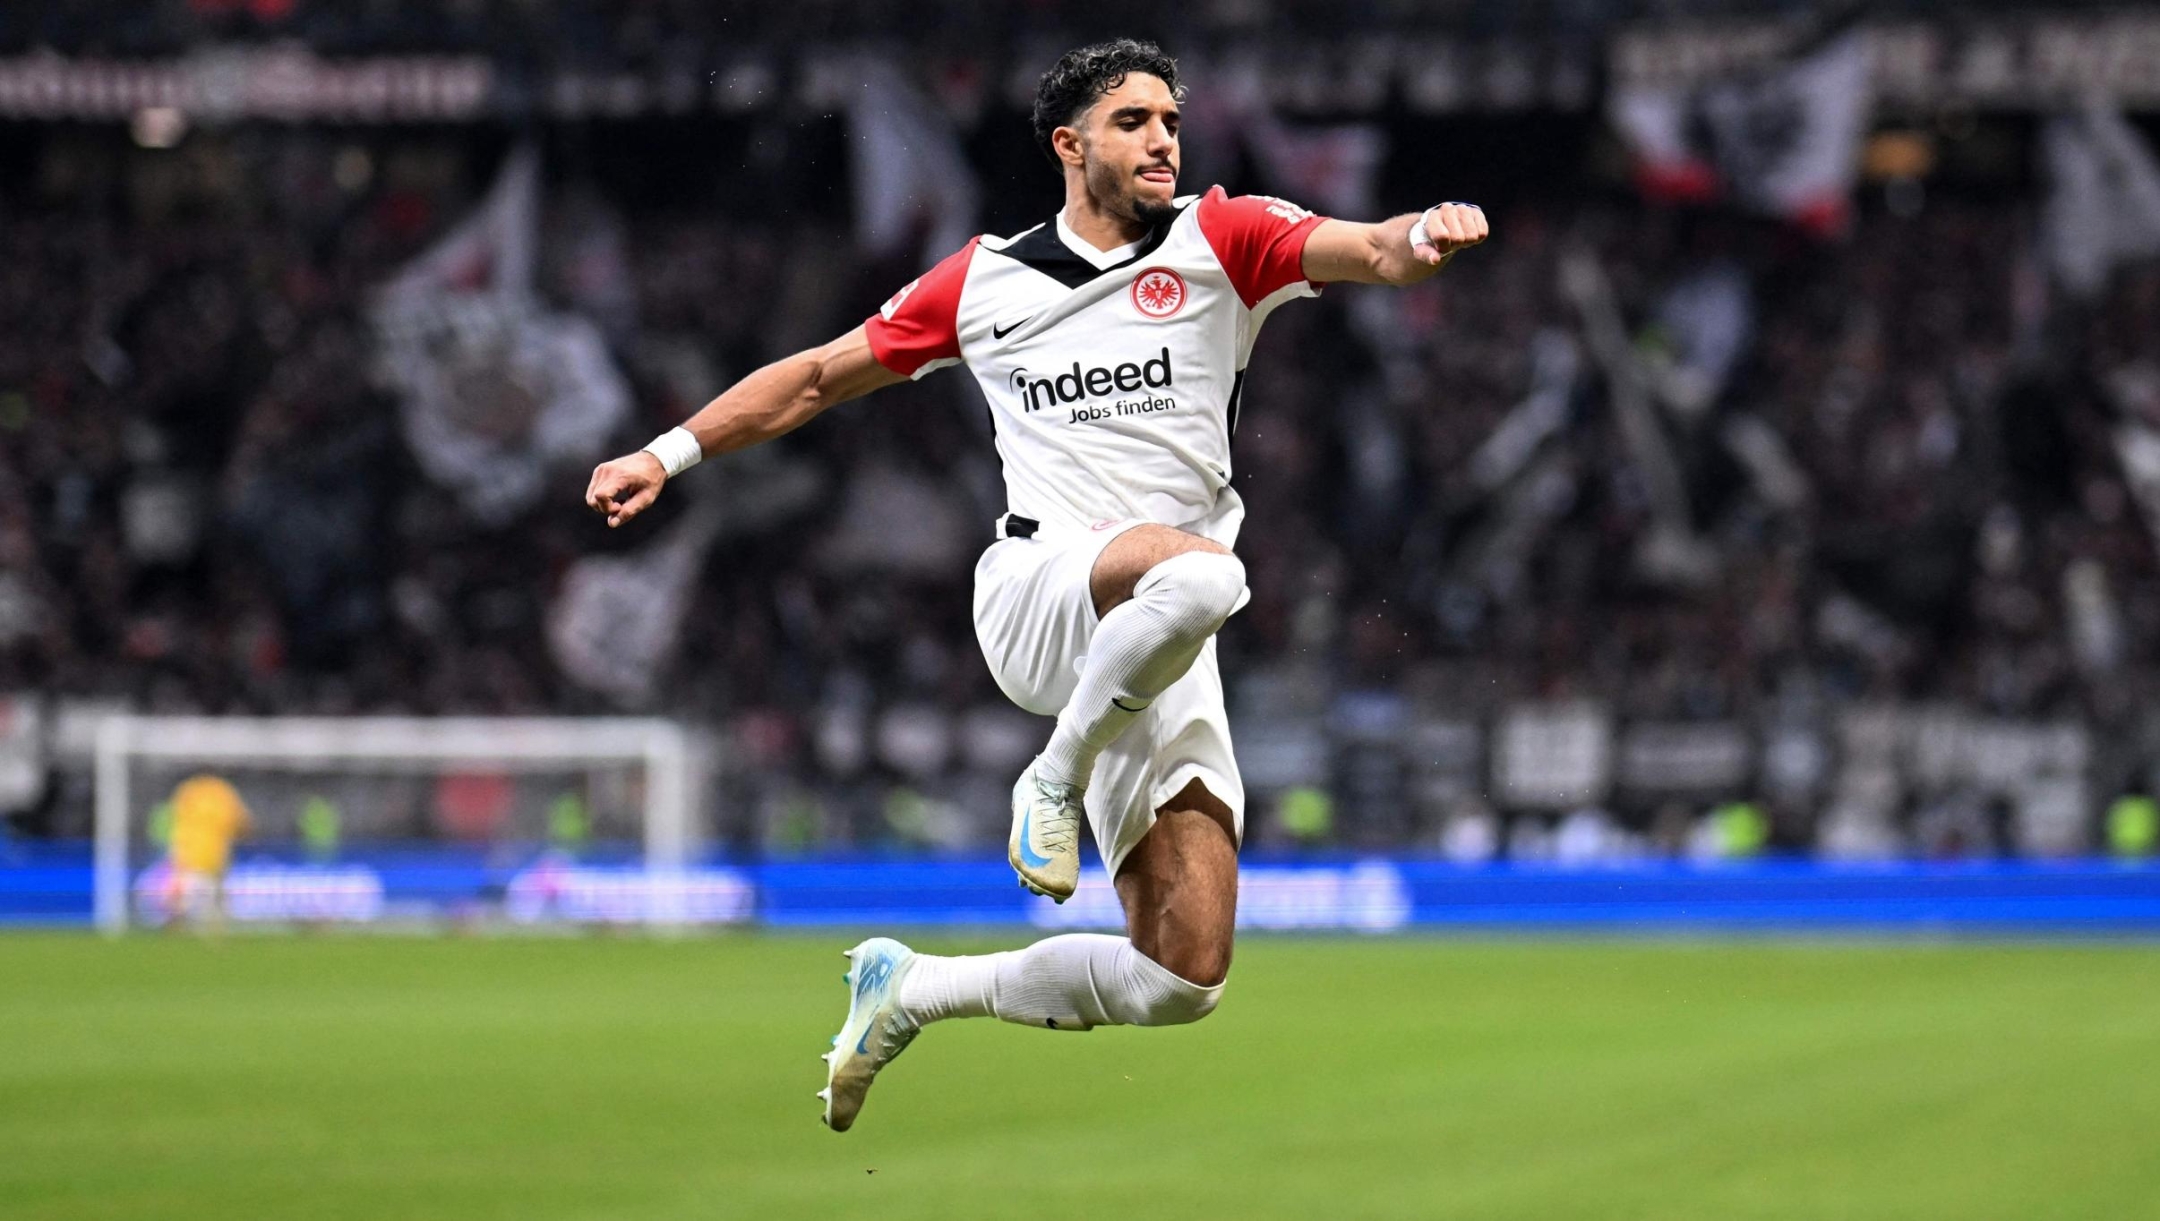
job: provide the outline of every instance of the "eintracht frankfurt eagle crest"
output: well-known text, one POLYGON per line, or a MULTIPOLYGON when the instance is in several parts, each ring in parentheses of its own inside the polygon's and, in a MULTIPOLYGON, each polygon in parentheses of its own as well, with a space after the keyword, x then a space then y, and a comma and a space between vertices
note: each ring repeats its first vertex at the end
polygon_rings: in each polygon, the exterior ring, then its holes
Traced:
POLYGON ((1185 282, 1177 272, 1166 268, 1156 267, 1141 272, 1134 280, 1131 287, 1131 297, 1134 305, 1143 315, 1158 319, 1167 318, 1177 313, 1184 305, 1187 295, 1185 282))

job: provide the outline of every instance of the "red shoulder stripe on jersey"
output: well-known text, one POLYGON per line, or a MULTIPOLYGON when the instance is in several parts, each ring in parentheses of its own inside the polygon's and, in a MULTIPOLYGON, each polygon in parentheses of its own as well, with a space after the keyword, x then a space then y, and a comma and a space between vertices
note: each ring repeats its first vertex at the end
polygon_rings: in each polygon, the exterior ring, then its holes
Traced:
POLYGON ((874 356, 882 365, 898 374, 911 377, 928 362, 960 357, 957 314, 967 270, 980 239, 976 237, 899 291, 866 321, 865 329, 874 356))
POLYGON ((1303 280, 1302 252, 1309 234, 1324 218, 1286 201, 1266 196, 1228 197, 1220 186, 1212 187, 1198 203, 1197 223, 1248 309, 1285 286, 1303 280))

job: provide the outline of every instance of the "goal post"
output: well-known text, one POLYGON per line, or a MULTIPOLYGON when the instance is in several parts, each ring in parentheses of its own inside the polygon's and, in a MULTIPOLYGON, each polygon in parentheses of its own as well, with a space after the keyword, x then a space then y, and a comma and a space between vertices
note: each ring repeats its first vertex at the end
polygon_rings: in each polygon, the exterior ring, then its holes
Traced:
POLYGON ((688 734, 676 722, 648 718, 310 717, 245 718, 115 715, 97 725, 94 759, 94 920, 106 935, 124 934, 131 922, 132 851, 144 798, 134 784, 134 769, 141 764, 299 773, 358 769, 371 772, 427 772, 464 767, 511 773, 626 765, 643 770, 641 833, 644 869, 657 874, 680 874, 690 866, 697 843, 688 734))

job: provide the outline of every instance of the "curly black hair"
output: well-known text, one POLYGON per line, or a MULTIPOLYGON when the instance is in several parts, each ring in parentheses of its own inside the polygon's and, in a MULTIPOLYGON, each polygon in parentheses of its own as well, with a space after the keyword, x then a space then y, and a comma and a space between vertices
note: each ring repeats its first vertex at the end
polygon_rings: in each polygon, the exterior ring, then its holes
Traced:
POLYGON ((1176 61, 1151 42, 1123 38, 1069 50, 1039 79, 1032 117, 1033 131, 1039 145, 1055 164, 1057 160, 1051 137, 1055 129, 1070 123, 1106 93, 1119 87, 1131 72, 1158 76, 1176 98, 1181 94, 1176 61))

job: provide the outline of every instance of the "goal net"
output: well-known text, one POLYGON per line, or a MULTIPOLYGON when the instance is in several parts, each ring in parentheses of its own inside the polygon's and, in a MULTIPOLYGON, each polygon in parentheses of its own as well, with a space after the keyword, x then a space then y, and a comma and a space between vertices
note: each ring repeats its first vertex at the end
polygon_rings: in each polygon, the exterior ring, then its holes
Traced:
POLYGON ((344 923, 681 924, 738 921, 751 915, 751 887, 738 874, 698 864, 691 748, 682 728, 667 721, 623 718, 222 718, 117 716, 99 725, 95 765, 95 919, 108 934, 183 918, 298 927, 344 923), (245 810, 245 828, 222 855, 213 829, 206 868, 203 827, 217 828, 232 804, 245 810))

